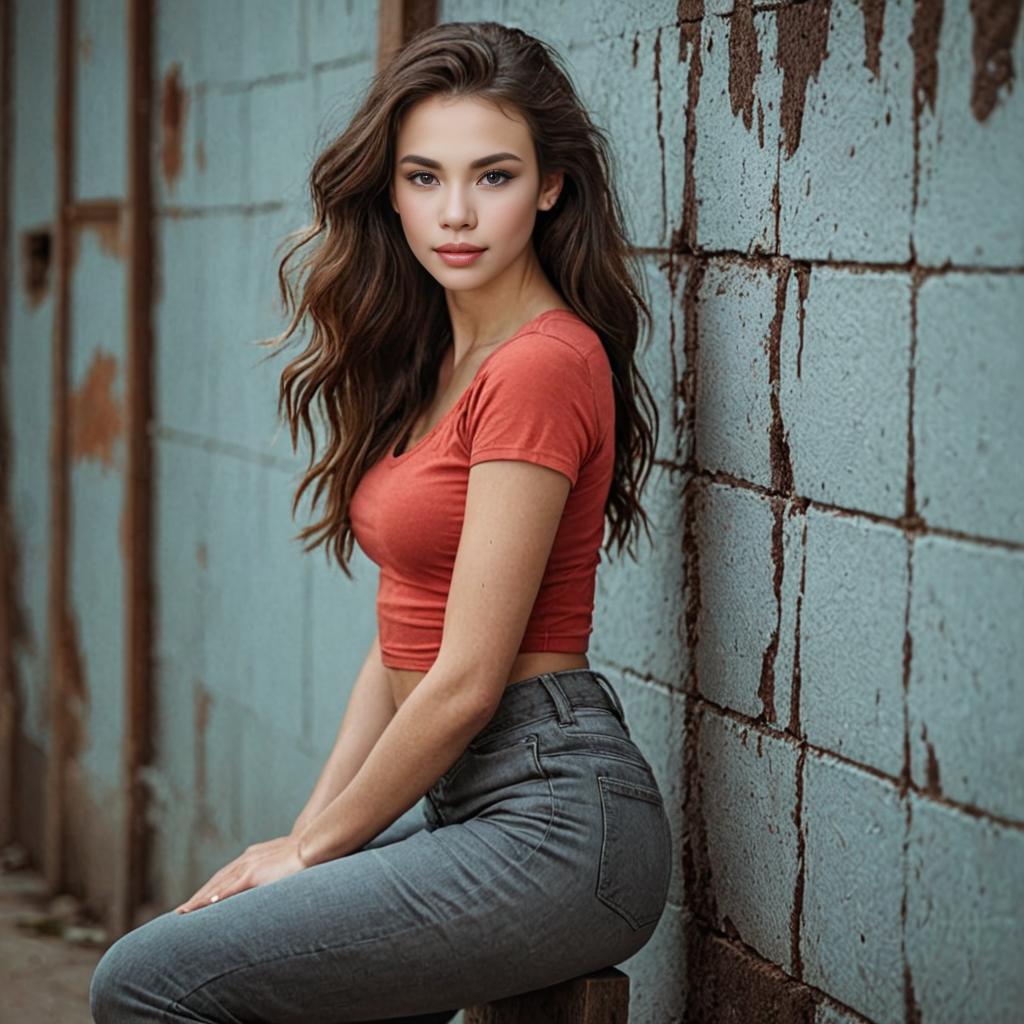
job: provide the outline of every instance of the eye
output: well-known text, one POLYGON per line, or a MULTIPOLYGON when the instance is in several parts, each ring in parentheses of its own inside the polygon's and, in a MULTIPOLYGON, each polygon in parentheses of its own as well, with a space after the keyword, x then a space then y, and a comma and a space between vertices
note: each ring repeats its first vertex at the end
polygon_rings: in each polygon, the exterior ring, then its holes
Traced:
POLYGON ((507 172, 500 170, 492 170, 487 172, 482 176, 486 178, 491 175, 500 175, 502 176, 500 180, 493 184, 500 185, 505 180, 510 180, 513 176, 507 172))
MULTIPOLYGON (((498 187, 506 180, 510 180, 515 176, 503 170, 492 170, 484 172, 481 179, 490 177, 492 175, 500 175, 500 181, 492 183, 492 187, 498 187)), ((406 176, 408 180, 421 187, 427 187, 417 179, 424 177, 434 178, 434 176, 431 172, 419 171, 406 176)))

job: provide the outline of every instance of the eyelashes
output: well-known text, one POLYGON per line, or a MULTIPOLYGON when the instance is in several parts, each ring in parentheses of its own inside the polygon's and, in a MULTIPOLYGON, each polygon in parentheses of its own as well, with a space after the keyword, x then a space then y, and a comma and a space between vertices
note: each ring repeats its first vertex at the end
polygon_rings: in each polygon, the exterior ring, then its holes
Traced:
MULTIPOLYGON (((513 179, 515 176, 503 170, 491 170, 483 173, 482 178, 486 178, 490 175, 502 175, 502 180, 491 187, 499 187, 504 181, 513 179)), ((419 171, 406 176, 406 179, 418 187, 424 188, 429 187, 415 180, 423 176, 434 177, 431 172, 419 171)))

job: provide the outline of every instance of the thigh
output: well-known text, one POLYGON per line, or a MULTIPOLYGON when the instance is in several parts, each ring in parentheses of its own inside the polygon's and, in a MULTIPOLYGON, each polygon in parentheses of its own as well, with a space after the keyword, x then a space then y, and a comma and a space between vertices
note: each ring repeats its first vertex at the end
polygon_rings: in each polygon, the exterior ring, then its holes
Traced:
POLYGON ((566 933, 548 882, 559 857, 545 846, 553 805, 546 779, 495 802, 488 812, 459 823, 417 829, 390 843, 384 833, 356 853, 317 865, 186 914, 165 913, 120 938, 106 951, 93 976, 91 1003, 96 1024, 123 1021, 273 1022, 279 1024, 325 1024, 433 1014, 425 1020, 447 1020, 455 1008, 536 988, 580 973, 579 945, 560 941, 566 933))

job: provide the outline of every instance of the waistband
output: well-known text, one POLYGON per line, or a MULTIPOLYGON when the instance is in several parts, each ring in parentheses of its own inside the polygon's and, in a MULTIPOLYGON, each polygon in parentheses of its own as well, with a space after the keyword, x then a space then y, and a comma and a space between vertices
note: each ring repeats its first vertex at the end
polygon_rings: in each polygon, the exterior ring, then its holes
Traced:
POLYGON ((507 686, 492 718, 472 740, 470 747, 483 742, 489 737, 523 722, 555 714, 562 725, 575 723, 574 710, 580 708, 601 709, 614 712, 629 736, 622 704, 608 679, 601 673, 591 669, 567 669, 528 677, 507 686))

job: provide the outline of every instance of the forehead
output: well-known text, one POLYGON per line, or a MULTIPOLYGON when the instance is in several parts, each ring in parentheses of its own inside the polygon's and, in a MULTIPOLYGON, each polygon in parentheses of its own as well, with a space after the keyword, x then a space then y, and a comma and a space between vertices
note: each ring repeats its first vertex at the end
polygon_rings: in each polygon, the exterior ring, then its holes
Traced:
POLYGON ((484 153, 500 150, 512 150, 526 160, 532 155, 530 131, 524 121, 511 110, 504 111, 493 104, 477 98, 431 96, 417 103, 402 117, 397 136, 397 159, 410 151, 449 163, 467 162, 484 153))

